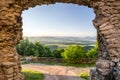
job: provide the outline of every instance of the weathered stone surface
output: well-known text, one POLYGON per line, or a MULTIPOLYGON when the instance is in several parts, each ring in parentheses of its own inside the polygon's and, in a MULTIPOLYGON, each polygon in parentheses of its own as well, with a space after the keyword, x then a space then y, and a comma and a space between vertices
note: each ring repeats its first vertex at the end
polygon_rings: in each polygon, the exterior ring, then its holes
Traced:
MULTIPOLYGON (((104 3, 106 4, 102 7, 98 7, 98 9, 94 9, 96 14, 96 17, 94 21, 94 24, 98 31, 98 35, 99 49, 99 59, 97 63, 95 64, 97 64, 96 69, 97 74, 96 75, 97 79, 94 80, 100 79, 98 80, 119 80, 119 79, 114 77, 117 76, 114 73, 115 69, 113 69, 117 67, 116 64, 117 63, 120 61, 120 48, 119 44, 120 46, 119 40, 120 42, 120 37, 119 32, 120 34, 120 28, 119 24, 120 20, 120 2, 116 2, 118 1, 114 2, 110 2, 104 3)), ((115 73, 118 74, 118 72, 115 73)))
POLYGON ((97 69, 99 73, 100 73, 104 76, 109 75, 110 71, 110 61, 108 60, 98 60, 96 64, 97 69))
POLYGON ((31 7, 33 7, 37 5, 49 4, 53 4, 57 2, 67 3, 71 3, 80 5, 84 5, 93 8, 96 15, 96 17, 93 21, 94 25, 97 30, 97 32, 99 47, 98 52, 99 50, 99 55, 98 60, 96 64, 97 64, 95 69, 91 70, 91 80, 120 80, 120 1, 118 0, 0 0, 0 80, 23 80, 24 78, 25 77, 21 74, 21 70, 20 57, 17 53, 15 47, 15 46, 22 38, 22 16, 21 18, 22 11, 26 10, 31 7))

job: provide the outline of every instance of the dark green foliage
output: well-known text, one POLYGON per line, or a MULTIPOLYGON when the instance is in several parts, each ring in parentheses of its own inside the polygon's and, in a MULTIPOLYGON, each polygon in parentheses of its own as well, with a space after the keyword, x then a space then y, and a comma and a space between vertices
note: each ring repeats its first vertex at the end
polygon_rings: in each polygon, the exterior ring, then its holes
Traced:
POLYGON ((86 45, 85 47, 86 51, 90 50, 91 49, 95 47, 93 46, 86 45))
POLYGON ((34 43, 30 42, 27 38, 20 41, 20 42, 16 47, 18 53, 23 56, 31 56, 31 55, 39 57, 49 57, 53 56, 49 48, 44 46, 39 43, 41 42, 36 42, 34 43))
POLYGON ((28 39, 27 38, 25 39, 20 41, 20 42, 21 43, 16 46, 17 52, 21 55, 25 56, 27 54, 26 51, 27 53, 28 46, 30 43, 28 39), (26 54, 25 54, 25 53, 26 53, 26 54))
POLYGON ((87 57, 90 58, 97 58, 98 56, 98 43, 96 41, 96 44, 94 48, 90 49, 87 53, 87 57))
POLYGON ((61 53, 64 52, 64 49, 57 49, 53 51, 53 53, 54 57, 58 58, 62 58, 61 53))
POLYGON ((48 49, 49 47, 52 52, 57 49, 60 48, 56 45, 47 45, 48 49))
POLYGON ((86 51, 84 47, 77 45, 72 45, 74 46, 70 46, 67 48, 65 50, 62 54, 62 57, 69 62, 76 63, 76 61, 80 60, 82 58, 86 58, 86 51))
MULTIPOLYGON (((50 48, 43 45, 38 42, 33 43, 31 42, 26 38, 26 39, 21 40, 20 42, 16 47, 17 50, 20 55, 25 56, 29 56, 33 55, 31 56, 42 57, 49 57, 62 58, 68 61, 69 62, 75 63, 81 59, 82 58, 97 58, 98 54, 98 44, 97 42, 95 47, 90 49, 91 50, 86 51, 86 47, 81 47, 83 46, 75 45, 69 46, 69 47, 65 49, 61 49, 56 47, 58 49, 56 49, 51 52, 51 49, 50 48)), ((89 47, 87 47, 87 48, 91 48, 89 47)))
POLYGON ((53 57, 53 55, 50 49, 51 48, 45 47, 44 46, 43 51, 44 51, 41 57, 53 57))
POLYGON ((34 45, 35 45, 36 53, 35 52, 34 56, 41 57, 43 57, 41 56, 45 53, 44 46, 39 43, 41 42, 35 42, 34 45))

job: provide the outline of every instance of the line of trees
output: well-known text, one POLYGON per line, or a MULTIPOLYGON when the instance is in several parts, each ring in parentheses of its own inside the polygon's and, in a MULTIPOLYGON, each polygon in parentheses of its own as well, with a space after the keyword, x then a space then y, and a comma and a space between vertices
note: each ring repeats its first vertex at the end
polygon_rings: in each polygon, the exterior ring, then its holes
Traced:
POLYGON ((20 41, 20 42, 16 47, 18 53, 23 56, 29 56, 33 55, 31 56, 42 57, 52 57, 53 55, 50 49, 50 48, 47 47, 41 44, 39 43, 41 42, 36 42, 34 43, 30 42, 27 38, 20 41))
POLYGON ((29 56, 33 55, 31 56, 42 57, 49 57, 62 58, 70 62, 71 61, 75 60, 79 60, 81 58, 97 58, 98 54, 98 43, 96 43, 95 47, 87 51, 85 48, 85 47, 78 45, 72 45, 64 49, 61 49, 59 48, 52 51, 46 46, 39 43, 41 42, 36 42, 34 43, 30 42, 27 38, 20 41, 20 42, 16 47, 18 53, 23 56, 29 56))
POLYGON ((74 45, 70 46, 63 51, 65 52, 61 53, 61 54, 63 58, 64 59, 69 63, 77 63, 80 59, 87 58, 91 58, 96 59, 98 56, 98 43, 95 44, 97 45, 93 48, 87 51, 86 51, 85 47, 77 45, 74 45))

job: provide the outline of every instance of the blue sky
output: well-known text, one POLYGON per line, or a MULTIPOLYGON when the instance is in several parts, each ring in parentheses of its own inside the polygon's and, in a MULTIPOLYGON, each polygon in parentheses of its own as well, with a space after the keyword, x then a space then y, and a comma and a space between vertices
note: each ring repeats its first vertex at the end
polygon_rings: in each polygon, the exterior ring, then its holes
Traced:
POLYGON ((37 6, 28 10, 23 11, 22 18, 23 16, 23 35, 26 36, 83 36, 96 36, 96 30, 93 25, 92 22, 92 21, 95 17, 95 15, 93 11, 93 9, 86 7, 73 4, 69 4, 57 3, 56 4, 37 6))

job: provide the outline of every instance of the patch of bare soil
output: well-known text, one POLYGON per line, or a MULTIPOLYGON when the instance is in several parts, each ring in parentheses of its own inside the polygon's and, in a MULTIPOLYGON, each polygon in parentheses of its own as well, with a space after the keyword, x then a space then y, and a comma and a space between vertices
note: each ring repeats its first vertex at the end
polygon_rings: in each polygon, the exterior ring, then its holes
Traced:
POLYGON ((26 64, 22 65, 23 70, 24 69, 28 69, 32 70, 39 71, 44 74, 45 78, 44 80, 84 80, 80 78, 79 79, 78 75, 80 72, 89 71, 90 71, 90 68, 83 68, 69 67, 67 66, 66 68, 65 66, 53 65, 39 64, 32 63, 30 64, 26 64))

